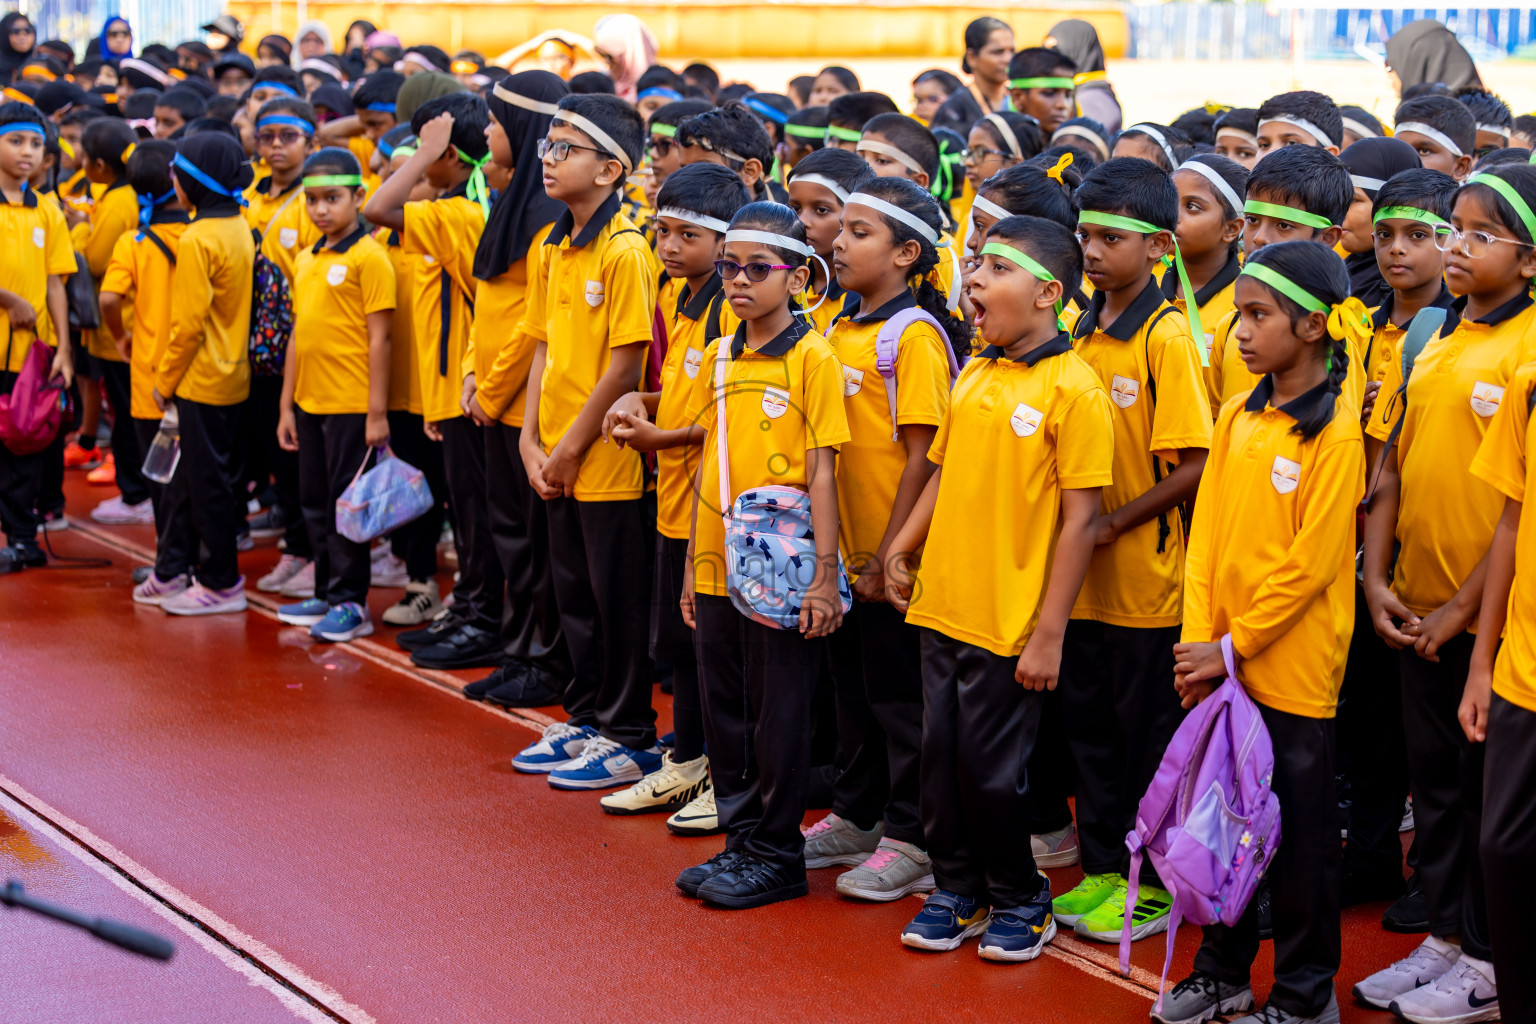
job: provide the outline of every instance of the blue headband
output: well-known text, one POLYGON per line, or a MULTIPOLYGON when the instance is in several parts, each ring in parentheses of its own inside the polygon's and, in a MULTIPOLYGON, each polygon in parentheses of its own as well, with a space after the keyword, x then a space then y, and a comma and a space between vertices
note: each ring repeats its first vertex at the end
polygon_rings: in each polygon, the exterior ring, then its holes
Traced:
POLYGON ((135 240, 142 241, 153 214, 154 209, 172 200, 177 196, 174 187, 158 197, 145 193, 136 194, 140 210, 139 215, 140 229, 136 235, 135 240))
POLYGON ((381 112, 393 114, 396 112, 396 103, 375 102, 366 104, 362 109, 375 112, 381 112))
POLYGON ((31 132, 45 137, 44 128, 39 123, 28 121, 19 121, 0 125, 0 135, 15 132, 31 132))
POLYGON ((215 181, 183 155, 178 152, 173 159, 173 168, 183 172, 207 189, 217 195, 231 199, 241 208, 248 207, 248 202, 241 192, 226 187, 215 181))
POLYGON ((391 157, 396 147, 386 142, 381 138, 376 144, 376 148, 387 160, 391 157))
POLYGON ((254 83, 251 87, 253 91, 257 89, 271 89, 279 91, 296 98, 303 98, 299 93, 286 83, 275 80, 266 80, 254 83))
POLYGON ((307 135, 313 134, 315 127, 309 122, 300 117, 287 115, 271 115, 257 119, 255 127, 258 131, 268 126, 291 126, 299 128, 307 135))
POLYGON ((789 115, 760 100, 749 97, 744 100, 745 105, 750 109, 755 112, 779 125, 783 125, 787 123, 789 115))
POLYGON ((675 90, 667 87, 652 87, 640 91, 637 95, 637 100, 643 100, 654 97, 659 97, 674 101, 682 100, 683 96, 675 90))

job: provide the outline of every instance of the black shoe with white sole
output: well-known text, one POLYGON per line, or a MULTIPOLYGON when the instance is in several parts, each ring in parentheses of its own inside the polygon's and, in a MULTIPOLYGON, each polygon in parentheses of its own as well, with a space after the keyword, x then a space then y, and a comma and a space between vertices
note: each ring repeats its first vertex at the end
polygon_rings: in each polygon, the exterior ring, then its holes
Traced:
POLYGON ((708 879, 699 886, 697 896, 706 902, 730 909, 751 909, 790 899, 807 896, 808 884, 803 866, 797 871, 758 859, 745 853, 735 866, 708 879))

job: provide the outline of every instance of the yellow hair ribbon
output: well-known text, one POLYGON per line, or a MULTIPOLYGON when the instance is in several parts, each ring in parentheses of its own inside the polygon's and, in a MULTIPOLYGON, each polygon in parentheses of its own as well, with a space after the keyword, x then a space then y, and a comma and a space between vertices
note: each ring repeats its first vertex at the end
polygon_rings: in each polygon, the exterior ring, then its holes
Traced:
POLYGON ((127 146, 126 146, 120 155, 120 161, 125 164, 129 159, 136 149, 136 143, 131 143, 127 146))
POLYGON ((1055 166, 1050 169, 1046 172, 1048 177, 1053 179, 1064 186, 1066 185, 1063 175, 1064 170, 1073 164, 1074 158, 1072 153, 1068 152, 1061 155, 1055 166))
POLYGON ((1333 338, 1362 349, 1372 339, 1373 331, 1369 310, 1360 299, 1352 296, 1332 307, 1327 322, 1328 333, 1333 338))
POLYGON ((1234 109, 1229 105, 1221 103, 1209 100, 1204 103, 1203 108, 1206 113, 1214 117, 1234 109))

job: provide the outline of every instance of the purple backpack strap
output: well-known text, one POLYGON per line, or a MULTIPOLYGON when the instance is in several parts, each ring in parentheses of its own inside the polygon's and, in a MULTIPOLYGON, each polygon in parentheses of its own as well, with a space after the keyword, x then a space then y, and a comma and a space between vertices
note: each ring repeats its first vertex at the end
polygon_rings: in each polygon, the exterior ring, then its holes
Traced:
MULTIPOLYGON (((915 306, 898 312, 883 323, 876 337, 876 359, 877 369, 884 382, 892 425, 892 442, 899 441, 900 437, 897 421, 897 395, 896 372, 900 341, 906 329, 916 323, 927 323, 938 333, 941 339, 947 338, 942 327, 936 319, 926 311, 915 306)), ((948 359, 951 383, 959 376, 959 367, 952 348, 946 341, 943 348, 948 359)))

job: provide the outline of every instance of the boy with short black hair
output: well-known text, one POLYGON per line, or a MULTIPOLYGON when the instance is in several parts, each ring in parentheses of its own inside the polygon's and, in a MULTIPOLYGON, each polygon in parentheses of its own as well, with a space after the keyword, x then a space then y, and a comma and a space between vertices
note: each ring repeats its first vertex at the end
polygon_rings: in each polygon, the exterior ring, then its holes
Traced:
POLYGON ((1454 99, 1442 96, 1424 96, 1404 101, 1399 105, 1394 116, 1394 136, 1412 146, 1419 156, 1424 167, 1441 171, 1461 182, 1470 174, 1478 140, 1478 128, 1470 109, 1454 99))
POLYGON ((1091 170, 1076 193, 1086 276, 1096 290, 1073 330, 1077 352, 1096 370, 1115 408, 1114 481, 1104 491, 1095 552, 1065 635, 1061 674, 1067 738, 1077 767, 1077 811, 1084 881, 1055 900, 1056 917, 1089 938, 1118 942, 1126 915, 1134 940, 1166 930, 1172 899, 1147 867, 1135 907, 1126 907, 1128 856, 1123 837, 1133 828, 1136 808, 1182 715, 1178 696, 1168 685, 1181 623, 1185 532, 1181 507, 1196 494, 1212 431, 1199 351, 1183 313, 1164 298, 1153 271, 1174 248, 1179 193, 1169 176, 1144 159, 1120 157, 1091 170))
POLYGON ((766 130, 752 112, 742 104, 733 102, 686 119, 679 124, 675 138, 681 149, 681 161, 684 165, 700 162, 719 163, 736 172, 755 199, 778 201, 767 176, 773 165, 773 144, 766 130))
POLYGON ((878 92, 853 92, 835 97, 826 105, 827 127, 825 134, 825 145, 836 148, 855 150, 864 126, 871 119, 882 114, 899 112, 899 108, 889 96, 878 92))
MULTIPOLYGON (((1409 323, 1420 310, 1432 306, 1449 308, 1453 297, 1443 282, 1445 256, 1436 245, 1438 222, 1448 222, 1459 183, 1444 173, 1428 169, 1415 169, 1396 174, 1379 189, 1373 208, 1375 253, 1382 276, 1393 290, 1373 313, 1374 334, 1365 359, 1368 380, 1380 381, 1385 374, 1386 364, 1398 357, 1398 345, 1409 323)), ((1373 439, 1367 438, 1368 464, 1374 461, 1373 439)))
POLYGON ((1320 147, 1336 155, 1342 147, 1344 138, 1343 119, 1336 103, 1329 97, 1320 93, 1302 90, 1284 93, 1268 98, 1257 111, 1257 144, 1260 157, 1281 148, 1298 145, 1320 147))
POLYGON ((201 93, 187 85, 170 89, 155 100, 155 138, 167 139, 174 137, 190 122, 206 114, 207 105, 201 93))
POLYGON ((931 131, 911 117, 899 113, 878 115, 866 123, 856 148, 878 177, 905 177, 927 189, 938 175, 940 154, 938 143, 931 131))
POLYGON ((1039 123, 1043 134, 1048 136, 1076 113, 1074 101, 1077 64, 1057 50, 1044 47, 1029 47, 1016 52, 1010 60, 1008 71, 1009 97, 1014 110, 1032 117, 1039 123))
POLYGON ((1480 158, 1491 152, 1510 146, 1514 120, 1510 108, 1500 97, 1484 88, 1469 85, 1458 91, 1457 98, 1473 116, 1476 130, 1475 155, 1480 158))

